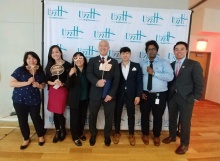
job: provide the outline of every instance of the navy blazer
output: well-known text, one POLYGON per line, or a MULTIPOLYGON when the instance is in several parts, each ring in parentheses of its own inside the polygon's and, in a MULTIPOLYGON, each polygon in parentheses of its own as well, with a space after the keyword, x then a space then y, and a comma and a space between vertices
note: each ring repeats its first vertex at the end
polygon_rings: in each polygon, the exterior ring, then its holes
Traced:
MULTIPOLYGON (((101 63, 101 59, 100 56, 95 56, 97 57, 90 58, 89 61, 87 68, 87 77, 89 81, 91 84, 90 93, 89 95, 90 99, 98 100, 102 99, 103 87, 97 87, 96 84, 98 81, 98 80, 102 79, 102 76, 103 71, 101 71, 100 72, 99 67, 101 63)), ((104 73, 104 77, 103 79, 107 79, 111 81, 111 85, 110 90, 107 95, 109 95, 114 98, 116 94, 118 88, 119 78, 119 73, 118 64, 117 60, 114 59, 110 57, 108 57, 107 60, 111 59, 112 60, 108 63, 112 65, 112 69, 111 67, 110 71, 105 71, 104 73)))
POLYGON ((142 71, 140 67, 140 64, 136 63, 130 61, 130 66, 128 76, 126 81, 125 79, 122 72, 121 63, 119 63, 120 76, 120 80, 118 89, 117 94, 117 99, 121 99, 119 98, 124 97, 124 95, 125 91, 128 95, 128 98, 132 101, 134 101, 135 97, 141 97, 142 89, 143 91, 143 86, 142 71))
MULTIPOLYGON (((203 91, 204 85, 204 81, 202 68, 199 62, 192 60, 186 58, 183 63, 179 71, 178 76, 175 75, 175 72, 174 73, 174 79, 170 82, 168 83, 169 99, 173 96, 174 93, 177 93, 177 97, 178 96, 182 97, 185 101, 193 102, 195 100, 193 99, 199 100, 201 99, 203 91)), ((174 71, 175 71, 175 65, 176 62, 174 61, 171 65, 174 71)))

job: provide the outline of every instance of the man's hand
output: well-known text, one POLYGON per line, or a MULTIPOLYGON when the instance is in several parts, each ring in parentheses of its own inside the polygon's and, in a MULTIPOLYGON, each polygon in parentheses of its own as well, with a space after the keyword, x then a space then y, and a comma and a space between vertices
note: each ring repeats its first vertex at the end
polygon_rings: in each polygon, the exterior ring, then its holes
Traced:
POLYGON ((141 95, 142 99, 147 100, 147 97, 143 91, 142 93, 142 97, 141 95))
POLYGON ((147 72, 152 75, 153 75, 154 71, 153 70, 149 65, 147 68, 147 72))
POLYGON ((96 84, 96 86, 100 87, 104 87, 106 80, 102 79, 100 79, 96 84))
POLYGON ((140 101, 140 97, 135 97, 134 104, 135 105, 137 105, 140 101))
POLYGON ((104 98, 104 102, 107 102, 112 100, 112 97, 108 95, 107 95, 105 99, 104 98))

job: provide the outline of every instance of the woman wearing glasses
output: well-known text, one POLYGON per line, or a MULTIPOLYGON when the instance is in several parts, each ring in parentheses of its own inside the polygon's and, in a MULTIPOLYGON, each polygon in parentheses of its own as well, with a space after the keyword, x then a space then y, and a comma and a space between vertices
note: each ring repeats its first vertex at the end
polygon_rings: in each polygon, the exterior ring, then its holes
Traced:
POLYGON ((88 79, 87 81, 86 75, 87 61, 85 56, 81 52, 77 52, 73 55, 72 66, 72 67, 69 72, 69 76, 66 81, 66 86, 69 90, 68 94, 67 103, 70 107, 70 129, 72 136, 72 138, 76 146, 82 146, 82 144, 81 140, 84 141, 86 140, 86 137, 83 132, 84 132, 84 128, 87 111, 88 105, 89 84, 88 79))

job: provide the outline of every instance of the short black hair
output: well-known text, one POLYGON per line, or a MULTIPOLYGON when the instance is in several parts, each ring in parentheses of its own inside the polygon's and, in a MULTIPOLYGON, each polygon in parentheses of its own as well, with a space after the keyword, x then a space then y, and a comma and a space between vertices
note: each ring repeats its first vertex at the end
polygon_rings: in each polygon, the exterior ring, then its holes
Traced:
POLYGON ((184 45, 186 48, 187 51, 188 49, 188 44, 187 43, 182 41, 179 41, 174 45, 173 50, 175 50, 175 47, 180 44, 184 45))
POLYGON ((145 44, 145 48, 146 54, 149 46, 150 45, 154 45, 155 46, 157 51, 159 50, 159 46, 155 40, 149 40, 151 41, 147 41, 145 44))
POLYGON ((123 52, 131 52, 130 48, 128 47, 122 47, 120 50, 120 54, 123 52))

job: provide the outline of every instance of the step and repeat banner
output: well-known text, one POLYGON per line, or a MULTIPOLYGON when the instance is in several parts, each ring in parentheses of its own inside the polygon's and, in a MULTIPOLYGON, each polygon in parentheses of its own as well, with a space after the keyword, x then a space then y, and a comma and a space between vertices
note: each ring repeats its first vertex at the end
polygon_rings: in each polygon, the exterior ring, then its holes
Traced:
MULTIPOLYGON (((53 45, 59 45, 63 52, 64 59, 70 62, 74 53, 79 51, 83 53, 88 59, 95 56, 99 55, 98 50, 98 44, 100 40, 104 39, 108 41, 110 45, 109 55, 121 62, 119 51, 121 47, 128 46, 131 50, 131 60, 135 62, 140 62, 148 57, 145 51, 145 42, 149 40, 155 40, 158 42, 159 46, 158 56, 167 59, 171 62, 175 60, 175 57, 173 53, 173 46, 178 41, 188 41, 189 30, 191 11, 187 10, 156 9, 150 8, 140 8, 116 6, 112 6, 78 3, 45 1, 44 6, 44 67, 46 67, 49 48, 53 45)), ((48 91, 44 89, 44 98, 45 128, 54 128, 53 119, 53 114, 47 111, 48 91)), ((104 125, 104 112, 102 107, 99 112, 97 123, 97 129, 103 129, 104 125)), ((121 121, 121 129, 128 129, 128 122, 126 108, 124 108, 121 121)), ((139 106, 137 106, 135 112, 135 129, 140 131, 140 113, 139 106)), ((163 118, 163 130, 168 130, 168 112, 166 108, 163 118)), ((69 108, 67 107, 65 112, 65 116, 67 120, 67 128, 69 128, 69 108)), ((89 121, 89 111, 86 123, 86 127, 88 130, 89 121)), ((152 117, 151 115, 150 126, 152 129, 152 117)))

